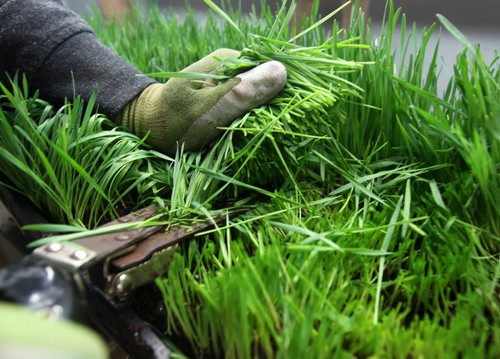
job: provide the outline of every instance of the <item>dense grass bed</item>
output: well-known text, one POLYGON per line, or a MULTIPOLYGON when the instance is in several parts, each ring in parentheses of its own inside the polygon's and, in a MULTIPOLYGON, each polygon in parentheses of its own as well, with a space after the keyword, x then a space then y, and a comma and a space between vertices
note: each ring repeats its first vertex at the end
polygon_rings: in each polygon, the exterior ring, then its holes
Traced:
POLYGON ((327 357, 498 357, 500 332, 498 299, 500 214, 498 201, 500 149, 500 58, 485 64, 479 47, 471 44, 445 18, 418 34, 414 27, 406 26, 405 16, 389 4, 381 35, 374 39, 358 14, 353 14, 350 30, 326 29, 313 19, 302 25, 303 35, 294 30, 290 1, 278 9, 263 8, 262 13, 243 16, 231 9, 200 24, 197 15, 188 11, 184 21, 155 9, 132 20, 126 26, 104 25, 96 18, 90 21, 101 39, 145 73, 175 72, 221 46, 243 50, 242 59, 225 64, 227 74, 272 58, 284 62, 289 72, 289 83, 279 98, 236 121, 213 147, 197 154, 178 151, 174 159, 148 148, 143 141, 95 113, 94 106, 75 99, 58 110, 35 96, 28 96, 28 84, 18 81, 18 87, 3 83, 0 101, 0 161, 3 172, 55 222, 90 228, 123 212, 154 202, 165 208, 171 222, 189 222, 194 215, 209 217, 228 200, 235 207, 253 203, 252 209, 221 227, 180 246, 167 276, 156 281, 166 304, 166 333, 179 349, 178 356, 322 358, 327 357), (437 93, 439 48, 428 47, 429 39, 439 25, 454 34, 465 45, 452 67, 454 73, 444 94, 437 93), (424 67, 424 55, 434 54, 429 68, 424 67), (401 27, 401 38, 393 38, 396 28, 401 27), (395 57, 395 47, 403 54, 395 57))

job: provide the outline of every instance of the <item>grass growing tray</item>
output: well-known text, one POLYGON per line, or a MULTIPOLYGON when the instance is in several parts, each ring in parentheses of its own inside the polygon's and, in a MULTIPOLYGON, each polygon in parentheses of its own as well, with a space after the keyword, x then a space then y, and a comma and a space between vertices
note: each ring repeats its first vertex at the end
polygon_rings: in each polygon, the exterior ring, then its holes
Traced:
POLYGON ((193 214, 210 218, 214 208, 231 199, 236 207, 260 199, 251 211, 183 245, 176 254, 167 276, 156 280, 165 302, 167 333, 179 347, 178 356, 213 357, 499 357, 499 212, 500 58, 485 64, 479 46, 471 45, 447 19, 438 15, 438 23, 417 33, 416 27, 408 27, 404 15, 389 2, 380 37, 373 38, 360 13, 353 12, 350 29, 324 28, 324 20, 307 19, 296 32, 293 1, 284 1, 277 10, 264 6, 261 12, 247 15, 205 1, 214 12, 203 25, 189 8, 183 20, 155 8, 120 27, 102 23, 97 17, 90 20, 100 39, 145 73, 167 77, 219 47, 243 49, 241 58, 224 62, 223 75, 231 75, 269 59, 283 61, 289 73, 288 85, 276 99, 235 121, 212 147, 199 153, 185 153, 181 147, 173 158, 154 151, 144 141, 95 112, 95 97, 86 104, 75 98, 59 109, 28 93, 28 85, 19 78, 13 85, 2 84, 0 102, 0 163, 15 185, 56 222, 67 226, 44 226, 46 230, 82 231, 121 213, 156 201, 168 213, 170 222, 188 223, 193 214), (460 39, 465 49, 458 53, 449 84, 443 94, 438 93, 439 47, 429 47, 429 40, 439 25, 460 39), (432 62, 425 68, 424 55, 432 52, 432 62), (395 28, 400 28, 401 38, 395 38, 395 28))

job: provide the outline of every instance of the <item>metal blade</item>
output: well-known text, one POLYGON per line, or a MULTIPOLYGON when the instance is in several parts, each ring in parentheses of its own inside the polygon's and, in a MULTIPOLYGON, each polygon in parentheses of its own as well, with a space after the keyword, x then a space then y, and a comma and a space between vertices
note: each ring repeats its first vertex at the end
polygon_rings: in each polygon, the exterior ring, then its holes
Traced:
MULTIPOLYGON (((144 239, 161 230, 162 226, 146 226, 142 228, 122 230, 100 235, 91 236, 64 243, 52 243, 35 249, 34 254, 41 257, 64 266, 74 271, 92 263, 96 263, 122 253, 129 250, 133 250, 134 244, 144 239)), ((119 224, 132 223, 145 220, 155 215, 158 208, 154 205, 152 205, 119 218, 100 227, 103 228, 119 224)))
POLYGON ((137 245, 131 253, 122 256, 112 261, 113 267, 118 270, 124 270, 133 266, 135 266, 145 262, 156 252, 176 244, 184 240, 191 238, 197 234, 213 228, 217 225, 223 223, 227 220, 227 216, 221 215, 213 219, 213 221, 206 221, 197 223, 187 226, 176 225, 169 228, 167 232, 157 232, 139 243, 137 245))

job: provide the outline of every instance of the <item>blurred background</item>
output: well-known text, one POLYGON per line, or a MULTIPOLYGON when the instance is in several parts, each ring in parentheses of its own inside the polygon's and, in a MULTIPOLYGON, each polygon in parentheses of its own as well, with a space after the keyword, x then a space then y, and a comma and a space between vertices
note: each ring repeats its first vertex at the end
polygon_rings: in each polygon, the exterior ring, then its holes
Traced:
MULTIPOLYGON (((416 22, 418 29, 437 21, 436 14, 441 14, 445 16, 461 30, 472 43, 479 44, 487 62, 492 61, 495 57, 500 48, 500 0, 394 0, 395 6, 402 8, 407 17, 408 23, 416 22)), ((442 84, 446 83, 451 73, 456 54, 462 47, 457 40, 444 30, 438 29, 431 43, 440 40, 441 56, 441 61, 443 65, 442 84)), ((192 7, 200 11, 201 19, 208 8, 202 0, 135 0, 145 9, 155 2, 166 12, 174 12, 182 17, 184 4, 190 3, 192 7)), ((363 7, 370 15, 372 26, 372 34, 376 35, 380 30, 386 4, 386 0, 361 0, 363 7)), ((67 5, 81 14, 88 14, 96 0, 64 0, 67 5)), ((340 0, 321 0, 320 5, 320 14, 325 15, 334 10, 346 1, 340 0)), ((261 0, 231 0, 230 2, 236 8, 239 4, 244 11, 249 11, 254 5, 258 10, 261 0)), ((100 6, 104 13, 111 11, 112 3, 126 2, 126 0, 100 0, 100 6)), ((299 4, 298 9, 304 12, 313 0, 297 0, 299 4)), ((271 4, 279 4, 282 0, 267 0, 271 4)), ((214 1, 220 5, 222 1, 214 1)), ((338 16, 341 22, 342 16, 338 16)))
MULTIPOLYGON (((500 0, 395 0, 394 2, 397 7, 402 7, 410 21, 416 21, 421 25, 427 25, 431 23, 435 20, 435 14, 439 13, 444 15, 457 25, 468 28, 473 27, 491 31, 500 31, 500 0)), ((202 11, 208 9, 202 0, 136 0, 135 2, 147 7, 150 3, 158 3, 163 9, 171 8, 171 10, 181 9, 187 1, 194 7, 202 11)), ((369 3, 369 10, 374 22, 381 22, 386 4, 386 0, 371 0, 369 3)), ((66 4, 79 13, 85 13, 95 0, 63 0, 66 4)), ((339 0, 322 0, 320 3, 321 13, 327 14, 341 5, 345 1, 339 0)), ((259 7, 261 0, 230 0, 229 3, 236 7, 240 3, 243 10, 249 11, 253 5, 259 7)), ((268 0, 269 4, 281 3, 281 0, 268 0)), ((312 0, 302 0, 302 2, 306 3, 312 0)))

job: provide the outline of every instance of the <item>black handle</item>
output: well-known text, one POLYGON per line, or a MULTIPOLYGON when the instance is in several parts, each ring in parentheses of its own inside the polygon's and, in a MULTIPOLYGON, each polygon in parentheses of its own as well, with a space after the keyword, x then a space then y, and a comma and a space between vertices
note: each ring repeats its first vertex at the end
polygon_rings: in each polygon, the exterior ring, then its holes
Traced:
POLYGON ((13 265, 0 269, 0 300, 12 302, 37 310, 59 318, 64 318, 79 321, 82 319, 82 305, 80 297, 71 274, 60 268, 51 265, 41 259, 34 256, 28 255, 19 262, 13 265))

